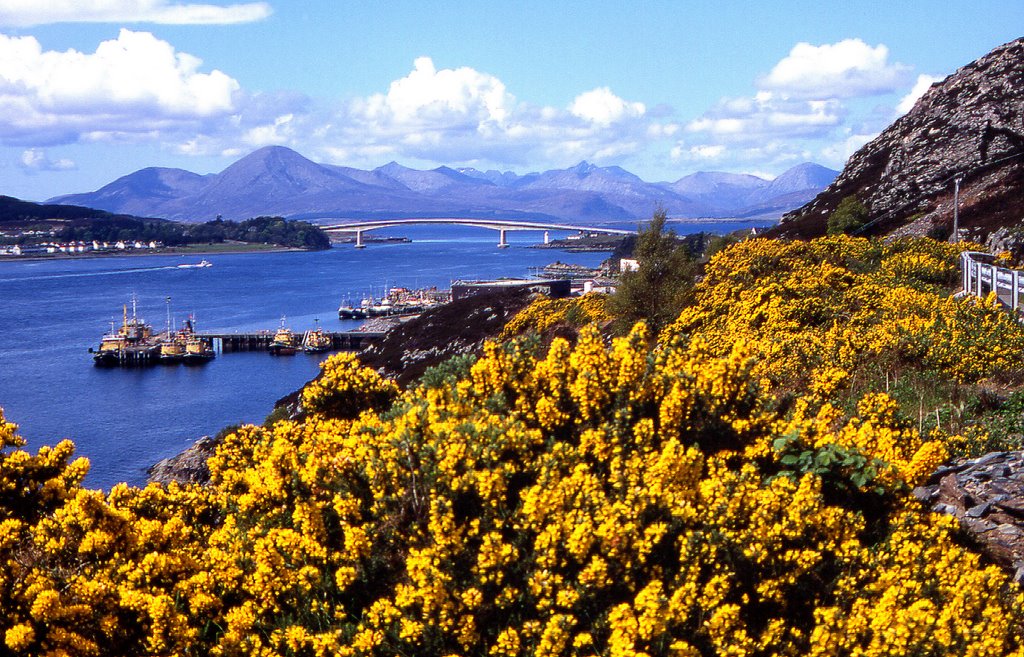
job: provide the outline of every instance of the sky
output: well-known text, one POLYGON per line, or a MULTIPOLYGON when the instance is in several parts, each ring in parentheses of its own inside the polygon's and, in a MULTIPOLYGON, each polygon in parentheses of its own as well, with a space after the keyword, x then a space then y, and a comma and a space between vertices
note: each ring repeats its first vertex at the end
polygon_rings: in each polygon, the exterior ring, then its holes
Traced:
POLYGON ((1024 35, 1024 2, 1014 0, 758 1, 533 1, 311 0, 199 4, 177 0, 0 0, 0 194, 40 201, 62 194, 90 191, 145 166, 177 167, 198 173, 216 173, 262 145, 287 145, 314 161, 370 169, 393 161, 422 170, 443 165, 524 173, 571 166, 583 160, 602 166, 619 165, 648 181, 674 181, 695 171, 727 171, 771 178, 807 160, 839 170, 850 155, 910 108, 928 86, 1000 45, 1024 35))

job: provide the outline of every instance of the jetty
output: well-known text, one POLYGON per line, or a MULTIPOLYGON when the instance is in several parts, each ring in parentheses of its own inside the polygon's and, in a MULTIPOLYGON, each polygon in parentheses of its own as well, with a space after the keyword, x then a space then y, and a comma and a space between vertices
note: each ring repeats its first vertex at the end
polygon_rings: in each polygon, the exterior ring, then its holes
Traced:
MULTIPOLYGON (((270 346, 274 339, 275 331, 260 331, 249 333, 203 333, 198 336, 205 340, 209 340, 217 353, 226 353, 250 351, 269 351, 270 346)), ((358 351, 368 345, 381 339, 386 334, 382 332, 358 331, 345 331, 341 332, 323 332, 331 341, 330 351, 358 351)))

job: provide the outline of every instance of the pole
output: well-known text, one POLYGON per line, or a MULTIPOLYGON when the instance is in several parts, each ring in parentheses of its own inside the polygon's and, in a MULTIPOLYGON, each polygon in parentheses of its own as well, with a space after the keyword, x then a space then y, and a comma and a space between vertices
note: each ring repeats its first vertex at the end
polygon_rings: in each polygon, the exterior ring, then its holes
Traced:
POLYGON ((959 219, 958 215, 960 178, 958 176, 954 181, 954 210, 953 233, 953 239, 954 243, 959 243, 959 219))

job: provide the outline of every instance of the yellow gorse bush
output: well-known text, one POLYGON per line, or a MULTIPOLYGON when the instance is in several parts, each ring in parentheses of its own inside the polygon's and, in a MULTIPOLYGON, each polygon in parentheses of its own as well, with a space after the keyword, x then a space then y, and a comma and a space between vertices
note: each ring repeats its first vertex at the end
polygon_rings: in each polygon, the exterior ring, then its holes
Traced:
POLYGON ((210 462, 209 486, 116 487, 107 495, 80 487, 87 463, 73 460, 69 443, 30 454, 0 414, 0 653, 16 655, 663 655, 1022 655, 1024 597, 1003 571, 985 564, 958 539, 955 523, 926 513, 906 492, 946 456, 942 443, 919 436, 884 394, 866 395, 850 418, 829 402, 861 358, 943 331, 961 346, 920 347, 952 376, 973 377, 984 370, 960 365, 953 355, 977 335, 1004 341, 1011 359, 1016 340, 988 304, 943 301, 927 279, 945 275, 942 265, 892 248, 894 261, 885 268, 885 249, 863 240, 833 238, 801 246, 751 241, 715 257, 694 308, 653 349, 645 326, 608 342, 593 326, 582 331, 575 346, 557 338, 542 352, 528 340, 489 345, 464 376, 402 392, 346 355, 327 360, 322 376, 302 392, 305 420, 242 428, 225 439, 210 462), (861 482, 844 469, 795 471, 778 445, 796 454, 836 448, 870 460, 878 476, 861 482), (773 392, 785 383, 800 392, 782 415, 773 392), (876 305, 898 291, 912 313, 876 305), (805 389, 783 379, 804 358, 805 389), (842 321, 851 321, 864 336, 848 334, 842 321), (773 284, 774 299, 757 290, 773 284))
POLYGON ((696 300, 663 335, 663 341, 677 335, 700 336, 716 355, 726 354, 738 340, 746 343, 760 359, 756 371, 775 385, 798 391, 811 387, 824 370, 854 372, 870 363, 890 367, 901 362, 918 363, 959 382, 974 381, 996 372, 1019 371, 1024 353, 1024 330, 991 299, 952 298, 944 287, 956 274, 956 254, 972 245, 952 245, 925 239, 903 240, 884 246, 867 240, 840 235, 807 242, 783 242, 761 239, 747 240, 713 256, 704 278, 696 287, 696 300))

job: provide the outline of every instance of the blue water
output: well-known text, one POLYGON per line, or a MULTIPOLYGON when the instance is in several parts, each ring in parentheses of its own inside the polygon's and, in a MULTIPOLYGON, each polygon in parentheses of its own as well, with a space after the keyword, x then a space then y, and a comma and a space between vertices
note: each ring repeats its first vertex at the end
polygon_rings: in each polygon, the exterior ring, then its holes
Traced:
MULTIPOLYGON (((343 245, 327 251, 209 255, 210 268, 182 269, 176 265, 199 262, 200 256, 155 256, 0 262, 0 407, 33 449, 70 437, 79 455, 90 458, 89 487, 108 488, 117 482, 144 483, 146 469, 158 460, 176 454, 202 435, 212 435, 231 423, 261 423, 277 401, 315 376, 322 356, 273 357, 259 352, 225 354, 202 367, 162 366, 134 369, 96 368, 88 351, 122 314, 122 305, 137 297, 139 315, 160 331, 166 323, 165 298, 169 296, 175 323, 193 313, 200 332, 275 329, 284 315, 293 331, 310 329, 317 317, 327 330, 351 330, 360 323, 337 319, 337 308, 344 299, 356 300, 389 286, 448 288, 452 280, 527 275, 530 269, 558 260, 594 267, 607 253, 572 253, 528 248, 537 240, 537 233, 509 233, 510 249, 496 249, 497 234, 481 229, 441 227, 408 227, 389 231, 415 240, 411 243, 370 244, 364 251, 343 245)), ((678 233, 706 230, 730 231, 743 224, 672 224, 678 233)))
POLYGON ((201 436, 214 434, 229 423, 262 422, 276 401, 315 376, 321 356, 274 357, 258 352, 224 354, 203 367, 165 366, 130 369, 94 368, 89 352, 113 321, 120 323, 123 305, 136 295, 139 315, 160 331, 166 323, 165 298, 169 296, 176 323, 192 312, 201 331, 239 331, 277 328, 283 315, 294 331, 312 328, 316 317, 327 330, 354 329, 359 323, 337 319, 337 307, 346 296, 355 300, 388 286, 447 288, 452 280, 527 275, 528 269, 558 260, 596 266, 607 254, 578 254, 527 248, 537 235, 511 235, 512 247, 498 250, 494 232, 469 229, 411 228, 404 231, 414 242, 371 245, 362 251, 344 245, 324 252, 251 253, 203 256, 214 266, 200 269, 179 269, 178 264, 199 262, 201 256, 155 256, 0 262, 0 405, 8 421, 17 423, 31 450, 70 437, 79 453, 92 461, 86 485, 105 489, 122 480, 136 485, 145 481, 145 470, 156 461, 175 454, 201 436))

